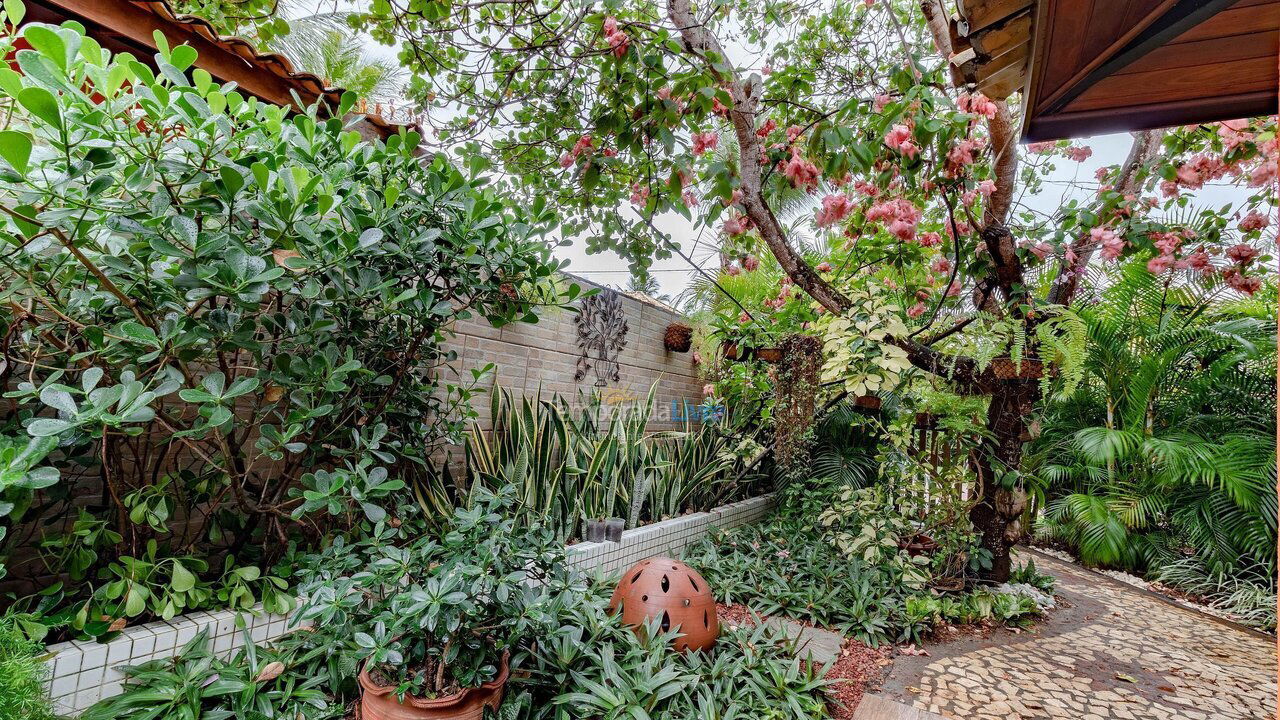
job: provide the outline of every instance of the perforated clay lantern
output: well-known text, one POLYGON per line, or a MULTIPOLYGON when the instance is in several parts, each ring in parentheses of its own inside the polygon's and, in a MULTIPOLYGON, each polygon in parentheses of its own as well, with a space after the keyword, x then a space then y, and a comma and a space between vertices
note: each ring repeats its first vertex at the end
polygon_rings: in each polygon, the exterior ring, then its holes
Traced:
POLYGON ((714 646, 719 633, 719 628, 714 597, 702 576, 684 563, 665 557, 653 557, 640 562, 625 572, 610 600, 611 611, 620 612, 624 622, 638 629, 648 618, 659 618, 664 631, 676 627, 684 635, 676 639, 673 645, 676 650, 682 652, 688 649, 709 650, 714 646))

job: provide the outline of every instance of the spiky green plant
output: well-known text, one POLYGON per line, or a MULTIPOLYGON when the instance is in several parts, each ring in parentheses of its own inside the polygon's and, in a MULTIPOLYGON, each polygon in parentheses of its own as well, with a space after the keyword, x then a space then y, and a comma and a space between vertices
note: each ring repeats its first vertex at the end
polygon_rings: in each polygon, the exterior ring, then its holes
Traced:
MULTIPOLYGON (((1132 263, 1103 276, 1097 299, 1074 308, 1088 328, 1087 378, 1080 390, 1048 407, 1042 436, 1031 456, 1040 462, 1027 469, 1047 484, 1050 502, 1038 528, 1041 536, 1071 544, 1086 562, 1140 571, 1155 569, 1189 553, 1210 572, 1222 573, 1245 567, 1264 567, 1274 579, 1276 565, 1275 406, 1276 323, 1257 301, 1220 302, 1221 288, 1214 283, 1173 286, 1132 263)), ((1275 300, 1275 286, 1258 295, 1275 300)))

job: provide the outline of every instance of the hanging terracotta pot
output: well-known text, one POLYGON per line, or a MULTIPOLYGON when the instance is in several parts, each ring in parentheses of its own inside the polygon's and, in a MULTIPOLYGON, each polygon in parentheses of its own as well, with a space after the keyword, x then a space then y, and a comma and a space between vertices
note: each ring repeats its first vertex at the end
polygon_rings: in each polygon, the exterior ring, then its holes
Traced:
POLYGON ((682 562, 660 556, 643 560, 624 573, 610 601, 611 611, 621 613, 622 620, 639 632, 647 619, 658 618, 664 631, 675 628, 682 634, 672 645, 677 651, 694 650, 709 650, 714 646, 719 633, 719 627, 714 596, 700 574, 682 562))
POLYGON ((665 331, 664 338, 664 346, 668 351, 681 353, 690 351, 692 341, 693 329, 689 325, 677 322, 673 322, 668 325, 665 331))
POLYGON ((758 359, 768 363, 779 363, 782 358, 782 352, 781 348, 775 347, 756 348, 755 354, 758 359))
POLYGON ((1029 379, 1038 379, 1043 376, 1044 368, 1041 360, 1033 357, 1023 357, 1020 364, 1014 362, 1011 357, 997 357, 992 360, 989 367, 996 378, 1002 380, 1029 379))
POLYGON ((882 405, 882 401, 880 397, 873 395, 863 395, 855 398, 854 403, 856 407, 872 410, 879 410, 882 405))
POLYGON ((402 701, 397 698, 394 687, 377 685, 363 668, 357 678, 362 691, 360 719, 367 720, 482 720, 486 706, 496 712, 501 704, 504 688, 509 676, 509 654, 504 652, 496 678, 476 688, 468 688, 454 694, 438 698, 422 698, 406 695, 402 701))
POLYGON ((722 350, 724 357, 725 357, 731 360, 736 360, 739 356, 740 349, 737 343, 729 342, 722 343, 722 350))

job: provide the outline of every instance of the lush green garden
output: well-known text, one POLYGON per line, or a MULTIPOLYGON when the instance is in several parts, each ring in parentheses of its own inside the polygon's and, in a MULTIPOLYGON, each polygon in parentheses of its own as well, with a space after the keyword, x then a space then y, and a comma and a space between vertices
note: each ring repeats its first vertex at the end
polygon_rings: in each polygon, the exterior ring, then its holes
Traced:
MULTIPOLYGON (((433 699, 505 681, 500 718, 825 718, 835 711, 825 667, 799 660, 784 634, 766 625, 725 626, 713 654, 670 652, 677 628, 628 628, 608 606, 613 581, 573 570, 565 547, 585 538, 587 522, 618 517, 629 529, 773 492, 777 509, 764 523, 713 533, 683 552, 723 604, 833 630, 869 646, 932 643, 943 626, 1033 625, 1054 579, 1010 560, 1017 542, 1066 550, 1090 566, 1133 573, 1263 630, 1276 630, 1275 118, 1144 132, 1079 195, 1046 213, 1032 201, 1091 150, 1075 141, 1014 147, 1016 109, 952 87, 939 50, 945 42, 916 3, 835 3, 830 8, 674 1, 568 11, 538 3, 371 5, 339 18, 355 32, 401 47, 409 99, 440 115, 438 127, 367 141, 343 122, 359 98, 290 113, 213 80, 191 47, 160 44, 155 59, 111 54, 80 27, 27 23, 0 39, 14 66, 0 68, 0 392, 0 717, 45 717, 43 645, 63 640, 110 641, 127 628, 204 609, 290 614, 293 633, 221 654, 201 635, 176 658, 131 668, 125 692, 93 706, 85 718, 348 718, 368 685, 433 699), (658 217, 709 233, 720 264, 704 269, 681 300, 693 326, 709 421, 653 433, 656 388, 633 406, 604 404, 598 394, 522 396, 497 385, 492 366, 456 375, 455 323, 533 324, 595 293, 559 275, 562 237, 619 254, 643 281, 656 261, 687 252, 658 217), (1235 201, 1223 207, 1197 201, 1205 184, 1230 185, 1235 201), (754 67, 729 58, 728 37, 761 51, 754 67)), ((288 49, 289 25, 270 2, 185 2, 218 25, 288 49)), ((22 3, 6 1, 6 28, 22 21, 22 3)), ((380 74, 347 67, 370 93, 380 74)))

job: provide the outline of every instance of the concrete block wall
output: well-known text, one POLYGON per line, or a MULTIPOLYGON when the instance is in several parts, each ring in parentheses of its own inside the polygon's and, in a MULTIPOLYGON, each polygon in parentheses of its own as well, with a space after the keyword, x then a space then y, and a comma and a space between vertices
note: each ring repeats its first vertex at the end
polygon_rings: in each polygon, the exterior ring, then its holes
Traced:
MULTIPOLYGON (((237 612, 227 610, 212 612, 198 612, 125 629, 119 636, 107 643, 74 641, 48 646, 50 675, 46 683, 58 713, 73 717, 101 699, 115 696, 123 690, 123 667, 172 658, 203 629, 208 631, 214 651, 227 656, 245 644, 244 631, 236 623, 237 612)), ((775 503, 771 494, 625 531, 620 543, 580 543, 566 549, 570 563, 583 573, 610 575, 624 570, 640 560, 655 555, 678 556, 684 548, 705 536, 713 528, 731 528, 755 522, 767 515, 775 503)), ((289 632, 287 616, 263 614, 259 606, 257 614, 239 613, 254 643, 263 643, 289 632)))
MULTIPOLYGON (((650 431, 683 428, 683 407, 701 404, 703 383, 691 352, 675 353, 666 350, 663 343, 666 327, 683 316, 656 302, 622 294, 621 303, 628 327, 624 346, 619 355, 620 380, 597 387, 593 369, 580 382, 574 379, 576 364, 581 354, 577 345, 576 313, 549 309, 536 324, 517 323, 496 329, 483 319, 469 319, 455 324, 456 337, 444 346, 457 352, 460 361, 454 364, 457 374, 468 379, 470 371, 492 363, 497 367, 489 385, 497 384, 517 397, 542 393, 545 398, 557 394, 572 401, 579 392, 599 391, 606 405, 642 402, 656 382, 655 404, 650 431)), ((492 427, 487 401, 475 402, 481 428, 492 427)), ((583 279, 570 275, 568 279, 586 288, 600 287, 583 279)))

